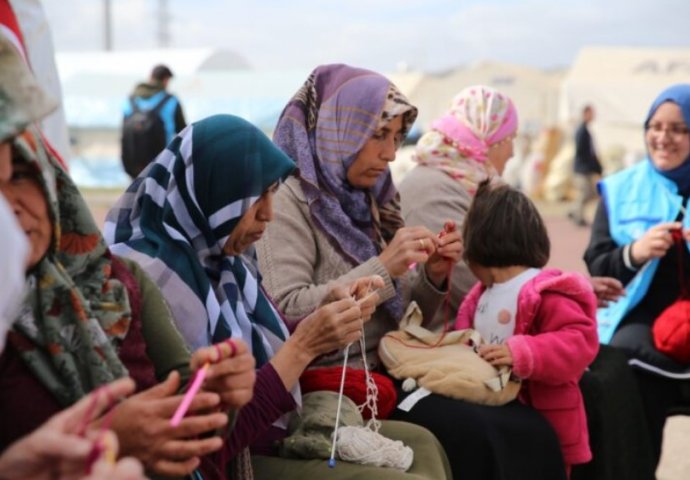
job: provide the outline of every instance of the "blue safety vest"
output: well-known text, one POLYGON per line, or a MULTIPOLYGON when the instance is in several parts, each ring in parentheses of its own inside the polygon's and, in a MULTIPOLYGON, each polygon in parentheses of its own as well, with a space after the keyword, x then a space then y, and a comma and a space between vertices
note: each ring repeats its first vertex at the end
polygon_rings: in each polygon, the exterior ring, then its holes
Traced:
MULTIPOLYGON (((653 167, 650 159, 646 159, 636 165, 603 179, 598 185, 608 216, 610 235, 619 246, 624 246, 640 238, 650 227, 663 222, 675 221, 680 211, 683 201, 674 182, 658 173, 653 167)), ((647 262, 625 287, 626 293, 620 300, 597 312, 598 330, 600 343, 609 343, 617 327, 626 314, 632 310, 644 297, 658 267, 660 259, 656 258, 647 262)), ((685 229, 690 225, 690 216, 686 215, 683 221, 685 229)))

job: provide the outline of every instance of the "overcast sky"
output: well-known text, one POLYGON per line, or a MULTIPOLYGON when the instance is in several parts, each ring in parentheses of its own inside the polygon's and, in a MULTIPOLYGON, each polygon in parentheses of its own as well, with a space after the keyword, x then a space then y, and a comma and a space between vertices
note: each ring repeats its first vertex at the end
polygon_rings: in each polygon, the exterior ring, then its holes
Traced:
MULTIPOLYGON (((255 68, 310 68, 320 63, 341 62, 384 71, 392 70, 402 63, 419 70, 436 71, 481 60, 495 60, 548 68, 569 66, 581 47, 588 45, 658 46, 690 46, 690 0, 321 0, 168 0, 171 47, 227 47, 243 56, 255 68)), ((103 0, 43 0, 57 51, 99 50, 103 48, 103 0)), ((157 0, 111 0, 113 17, 113 42, 116 50, 157 47, 157 0)))

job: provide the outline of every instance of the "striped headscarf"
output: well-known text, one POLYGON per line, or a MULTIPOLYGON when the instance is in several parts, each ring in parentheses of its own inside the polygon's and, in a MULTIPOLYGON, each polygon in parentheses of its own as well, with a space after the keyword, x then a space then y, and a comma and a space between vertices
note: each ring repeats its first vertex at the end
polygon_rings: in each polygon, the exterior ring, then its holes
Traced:
POLYGON ((478 85, 465 88, 455 96, 447 113, 432 123, 432 130, 423 135, 417 143, 414 159, 419 164, 439 169, 464 186, 473 196, 479 183, 486 178, 497 176, 497 172, 491 163, 487 161, 490 147, 514 135, 518 124, 517 112, 511 100, 506 96, 491 87, 478 85))
POLYGON ((96 387, 128 374, 117 354, 117 348, 128 332, 131 319, 129 299, 125 286, 112 276, 111 256, 84 200, 74 183, 46 148, 37 129, 30 127, 14 140, 15 162, 25 162, 35 168, 37 181, 41 185, 48 205, 53 227, 52 243, 47 253, 28 273, 29 293, 13 328, 23 335, 9 335, 9 341, 18 351, 30 369, 62 405, 70 405, 96 387))
POLYGON ((176 325, 191 348, 195 349, 231 337, 241 338, 249 344, 259 367, 267 362, 284 342, 288 334, 285 325, 260 286, 261 279, 253 245, 239 257, 223 254, 223 248, 233 230, 247 210, 273 184, 289 175, 295 167, 294 163, 254 126, 242 119, 231 115, 216 115, 197 122, 185 128, 133 183, 108 214, 105 227, 105 236, 114 253, 136 260, 159 286, 172 310, 176 325))
MULTIPOLYGON (((281 115, 274 134, 274 142, 298 164, 300 182, 306 196, 313 221, 352 265, 357 265, 378 254, 404 224, 400 212, 399 197, 389 170, 381 176, 374 187, 368 190, 354 188, 347 182, 347 172, 366 142, 396 116, 403 115, 403 135, 407 134, 417 116, 417 111, 387 78, 374 72, 339 64, 320 66, 313 71, 303 86, 288 103, 281 115)), ((400 319, 402 312, 402 302, 399 294, 382 305, 396 319, 400 319)))

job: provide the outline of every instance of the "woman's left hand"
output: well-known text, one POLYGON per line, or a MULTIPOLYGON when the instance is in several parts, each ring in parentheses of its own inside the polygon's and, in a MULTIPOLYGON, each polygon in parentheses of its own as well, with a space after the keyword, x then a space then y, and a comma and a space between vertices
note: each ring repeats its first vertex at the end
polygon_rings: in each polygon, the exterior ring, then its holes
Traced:
POLYGON ((380 299, 377 290, 384 287, 385 283, 382 277, 378 275, 373 275, 360 278, 351 284, 350 289, 350 294, 356 301, 360 308, 363 321, 368 321, 373 314, 380 299))
POLYGON ((604 307, 608 306, 609 302, 616 302, 621 296, 625 294, 625 290, 623 284, 617 279, 610 277, 591 277, 590 280, 595 294, 597 298, 597 307, 604 307))
POLYGON ((513 362, 513 359, 511 351, 507 344, 503 344, 495 345, 494 343, 489 345, 482 345, 478 347, 478 352, 481 358, 482 358, 495 367, 506 366, 512 366, 513 362))
POLYGON ((206 363, 210 364, 203 385, 203 390, 218 393, 225 408, 239 409, 250 401, 252 397, 256 377, 255 368, 255 359, 249 351, 245 342, 240 339, 229 339, 215 345, 198 349, 192 356, 190 364, 192 371, 196 371, 206 363))
POLYGON ((462 238, 460 232, 457 230, 455 222, 448 220, 444 225, 444 229, 440 232, 436 241, 436 249, 430 256, 425 265, 425 271, 430 280, 437 286, 441 286, 448 275, 450 270, 460 258, 463 251, 462 238))
POLYGON ((381 276, 377 275, 371 275, 369 276, 361 277, 352 282, 333 286, 321 302, 320 306, 324 306, 336 301, 348 298, 352 298, 356 301, 360 308, 363 321, 368 321, 379 303, 380 297, 377 291, 385 286, 385 282, 381 276))

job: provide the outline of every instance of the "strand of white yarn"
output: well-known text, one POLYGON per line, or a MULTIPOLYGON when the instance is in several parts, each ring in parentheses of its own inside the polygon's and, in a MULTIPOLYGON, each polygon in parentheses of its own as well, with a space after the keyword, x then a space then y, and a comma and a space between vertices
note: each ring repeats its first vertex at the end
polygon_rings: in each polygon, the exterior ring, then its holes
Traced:
POLYGON ((381 424, 377 417, 377 408, 378 388, 369 371, 366 359, 366 346, 364 338, 364 330, 362 326, 362 335, 360 339, 360 347, 365 371, 366 391, 366 401, 358 407, 361 413, 367 406, 372 413, 371 418, 364 427, 352 426, 345 426, 339 429, 339 419, 345 380, 345 375, 350 345, 345 348, 343 363, 343 370, 339 392, 331 455, 329 462, 329 467, 335 467, 335 454, 336 446, 339 458, 349 462, 382 467, 388 467, 406 471, 411 467, 414 459, 414 453, 412 449, 401 442, 390 439, 378 433, 381 424))

